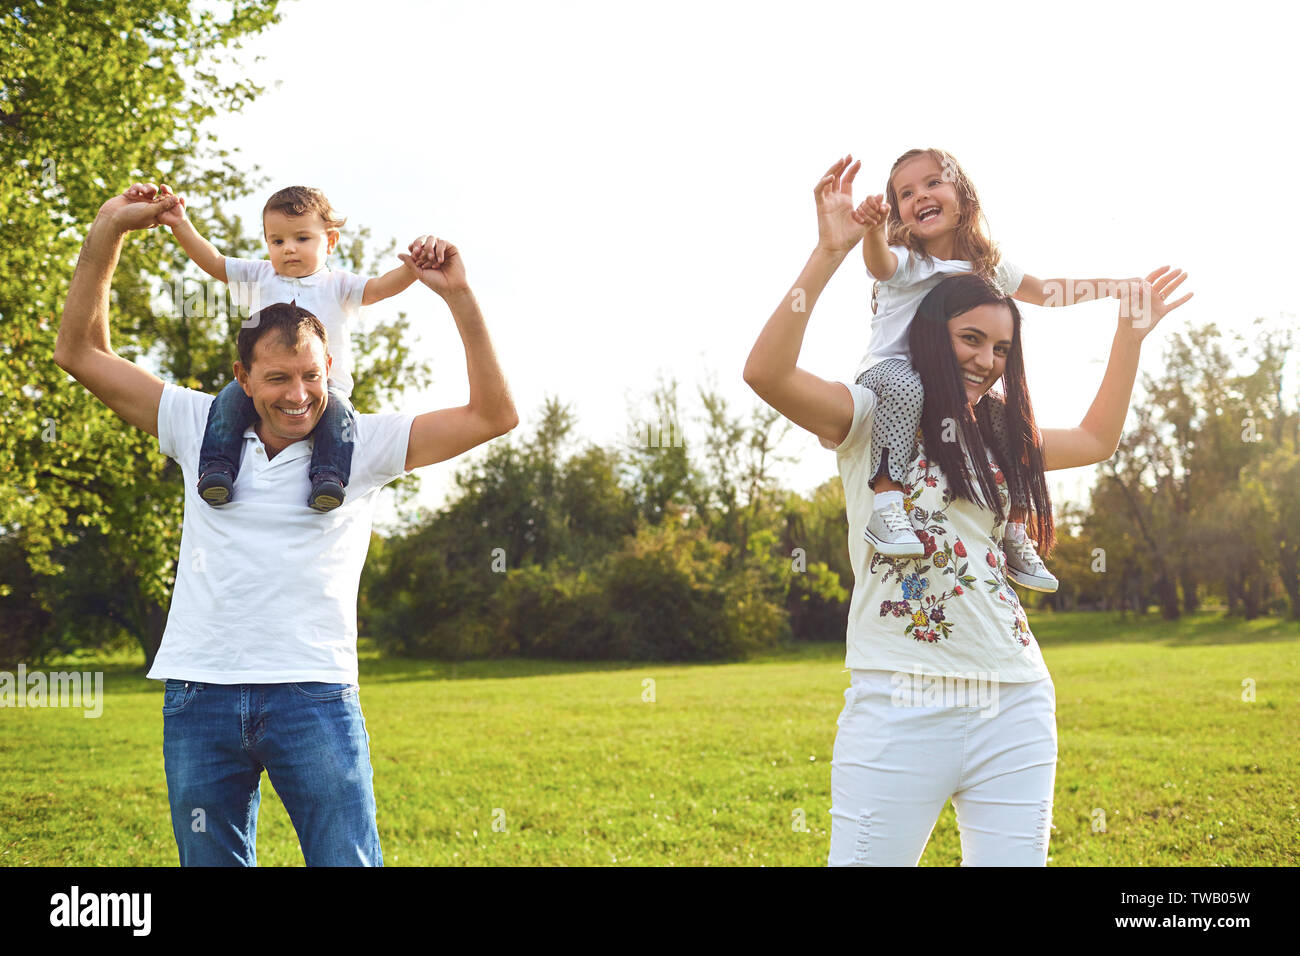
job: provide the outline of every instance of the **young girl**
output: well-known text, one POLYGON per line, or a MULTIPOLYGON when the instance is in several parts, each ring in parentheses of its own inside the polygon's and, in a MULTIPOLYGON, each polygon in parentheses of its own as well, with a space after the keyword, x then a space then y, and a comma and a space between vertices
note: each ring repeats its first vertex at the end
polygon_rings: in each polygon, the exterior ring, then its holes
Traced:
MULTIPOLYGON (((942 149, 912 149, 897 158, 889 174, 886 202, 881 196, 870 197, 862 209, 867 225, 862 251, 868 271, 876 281, 869 347, 855 375, 856 382, 871 389, 878 397, 872 434, 873 513, 864 535, 881 554, 890 557, 923 557, 926 547, 904 512, 903 481, 914 452, 924 397, 920 378, 912 367, 908 344, 909 327, 918 304, 932 288, 948 276, 975 272, 1018 301, 1053 306, 1104 296, 1120 296, 1121 283, 1110 279, 1040 281, 1004 259, 987 236, 986 222, 975 188, 956 160, 942 149)), ((1009 578, 1036 591, 1056 591, 1059 582, 1045 566, 1025 532, 1028 503, 1023 489, 1012 489, 1012 508, 1005 541, 1009 578)), ((995 399, 990 408, 995 434, 1003 451, 1009 447, 1004 406, 995 399)), ((861 163, 854 163, 847 177, 849 183, 861 163)), ((945 440, 955 441, 955 422, 945 440)), ((976 373, 963 372, 973 383, 976 373)), ((1023 436, 1032 445, 1036 436, 1023 436)))
MULTIPOLYGON (((348 399, 352 389, 350 327, 360 308, 402 292, 415 278, 405 267, 399 267, 380 277, 368 279, 324 266, 346 220, 337 217, 325 195, 318 189, 295 186, 279 190, 267 201, 262 214, 270 260, 225 258, 196 230, 185 215, 183 199, 158 219, 170 228, 193 262, 213 278, 230 283, 237 301, 249 308, 252 317, 266 305, 291 301, 315 315, 326 328, 332 362, 327 408, 313 435, 308 506, 324 513, 342 504, 351 469, 352 441, 356 426, 355 411, 348 399)), ((258 419, 251 400, 237 382, 231 382, 212 404, 200 454, 198 492, 210 505, 219 506, 231 501, 240 463, 244 431, 258 419)))
MULTIPOLYGON (((1087 416, 1074 428, 1037 428, 1025 385, 1019 311, 1013 300, 979 275, 948 276, 917 305, 907 340, 927 392, 921 428, 922 455, 905 461, 913 514, 925 513, 930 558, 924 562, 891 561, 852 533, 848 542, 854 577, 846 637, 845 665, 852 675, 838 723, 831 765, 830 865, 916 866, 945 804, 951 799, 959 825, 963 866, 1042 866, 1047 863, 1058 747, 1053 682, 1023 610, 1006 577, 1001 545, 1011 489, 1025 488, 1039 539, 1048 547, 1053 533, 1045 472, 1100 463, 1113 452, 1124 425, 1143 342, 1165 316, 1191 297, 1168 301, 1186 277, 1163 266, 1146 277, 1139 315, 1120 310, 1108 364, 1087 416), (986 407, 990 386, 1005 378, 1011 454, 989 454, 997 440, 986 407), (944 434, 949 420, 956 424, 952 441, 944 434)), ((819 240, 796 280, 762 330, 745 365, 744 378, 762 400, 836 452, 850 528, 861 527, 870 509, 872 425, 879 399, 868 387, 826 381, 799 366, 799 354, 817 302, 834 274, 863 236, 865 223, 844 176, 850 157, 833 164, 816 188, 819 240)))

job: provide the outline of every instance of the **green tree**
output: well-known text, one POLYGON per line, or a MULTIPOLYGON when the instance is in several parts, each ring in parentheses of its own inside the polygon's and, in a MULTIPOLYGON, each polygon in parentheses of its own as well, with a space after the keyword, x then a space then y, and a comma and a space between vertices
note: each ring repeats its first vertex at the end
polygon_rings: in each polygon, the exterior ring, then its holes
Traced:
MULTIPOLYGON (((166 182, 187 199, 193 220, 227 255, 260 255, 262 244, 222 208, 254 187, 203 126, 213 115, 239 110, 262 90, 244 78, 229 51, 278 20, 275 0, 236 0, 217 11, 178 0, 94 3, 53 0, 6 5, 0 13, 4 82, 0 92, 0 212, 5 222, 6 268, 0 275, 0 409, 8 426, 0 431, 0 535, 8 552, 20 550, 30 567, 15 605, 58 614, 27 615, 29 647, 58 650, 107 639, 108 631, 123 629, 138 640, 150 662, 161 638, 179 544, 182 494, 178 468, 158 454, 155 439, 125 424, 52 362, 59 317, 81 240, 102 202, 134 181, 166 182)), ((167 231, 157 230, 127 241, 115 277, 111 304, 114 348, 178 384, 214 392, 228 381, 238 320, 218 284, 203 283, 167 231)), ((358 349, 380 374, 357 365, 359 407, 428 376, 400 345, 402 318, 361 335, 358 349)), ((354 266, 364 248, 354 242, 340 257, 354 266)), ((0 579, 0 597, 21 582, 0 579)))

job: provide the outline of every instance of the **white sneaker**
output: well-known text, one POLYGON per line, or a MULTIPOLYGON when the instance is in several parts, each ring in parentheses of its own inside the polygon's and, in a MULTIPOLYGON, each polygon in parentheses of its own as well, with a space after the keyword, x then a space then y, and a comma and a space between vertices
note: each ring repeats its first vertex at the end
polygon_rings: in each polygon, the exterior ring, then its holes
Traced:
POLYGON ((1037 552, 1033 542, 1026 538, 1014 540, 1004 536, 1003 547, 1006 557, 1007 576, 1014 582, 1029 589, 1049 593, 1055 592, 1059 586, 1059 581, 1047 568, 1037 552))
POLYGON ((912 526, 901 503, 893 502, 885 507, 874 511, 864 532, 865 539, 875 547, 883 556, 902 558, 920 558, 925 556, 925 547, 912 526))

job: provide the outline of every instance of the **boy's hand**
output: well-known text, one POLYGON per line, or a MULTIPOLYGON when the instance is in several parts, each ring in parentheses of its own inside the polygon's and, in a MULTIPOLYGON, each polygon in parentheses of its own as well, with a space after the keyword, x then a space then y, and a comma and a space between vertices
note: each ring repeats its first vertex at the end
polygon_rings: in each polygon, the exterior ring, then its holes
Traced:
POLYGON ((153 228, 159 224, 159 216, 169 212, 184 201, 164 186, 161 190, 153 184, 137 184, 128 188, 122 195, 113 197, 102 205, 100 214, 108 216, 111 222, 122 232, 153 228))
MULTIPOLYGON (((181 225, 186 221, 185 204, 184 198, 177 196, 177 201, 174 206, 159 213, 156 221, 161 225, 173 228, 181 225)), ((168 196, 175 195, 168 186, 162 184, 159 188, 159 196, 168 196)))
POLYGON ((421 282, 443 297, 467 291, 469 287, 462 259, 457 248, 446 240, 432 236, 421 236, 410 244, 410 254, 399 254, 399 258, 421 282))

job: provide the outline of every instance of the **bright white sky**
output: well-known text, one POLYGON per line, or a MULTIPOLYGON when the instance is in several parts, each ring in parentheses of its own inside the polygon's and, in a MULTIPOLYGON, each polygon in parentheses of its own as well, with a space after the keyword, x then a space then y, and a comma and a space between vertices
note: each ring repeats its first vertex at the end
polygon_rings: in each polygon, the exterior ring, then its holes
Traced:
MULTIPOLYGON (((315 0, 284 5, 284 19, 243 51, 251 76, 268 88, 245 112, 213 121, 222 144, 269 177, 268 188, 236 209, 254 223, 269 190, 296 183, 321 187, 353 226, 369 226, 380 241, 434 231, 459 245, 527 431, 548 393, 577 406, 583 436, 610 445, 627 434, 630 403, 649 392, 660 374, 677 377, 688 400, 711 372, 737 410, 757 401, 740 376, 748 350, 816 243, 812 187, 832 162, 847 151, 864 160, 856 195, 882 191, 891 161, 910 147, 945 147, 960 160, 980 192, 994 238, 1009 257, 1040 278, 1135 275, 1167 263, 1185 268, 1196 297, 1167 324, 1212 321, 1245 333, 1256 315, 1294 323, 1300 202, 1294 183, 1297 12, 1293 4, 1098 3, 1070 8, 1047 4, 683 3, 451 3, 315 0)), ((1116 317, 1113 302, 1050 310, 1024 306, 1030 388, 1040 426, 1077 425, 1099 384, 1116 317)), ((856 252, 837 275, 813 314, 800 365, 828 379, 848 380, 867 342, 870 284, 856 252)), ((442 301, 419 285, 370 311, 408 311, 436 365, 437 387, 404 403, 417 410, 461 404, 467 395, 462 348, 442 301)), ((800 462, 782 475, 786 485, 804 493, 835 473, 834 456, 799 431, 783 447, 800 462)), ((422 500, 436 507, 449 485, 455 463, 425 469, 422 500)), ((1090 469, 1053 474, 1057 498, 1078 496, 1090 469)), ((1144 352, 1143 369, 1158 370, 1165 325, 1144 352)), ((682 426, 688 445, 697 429, 689 418, 682 426)))

